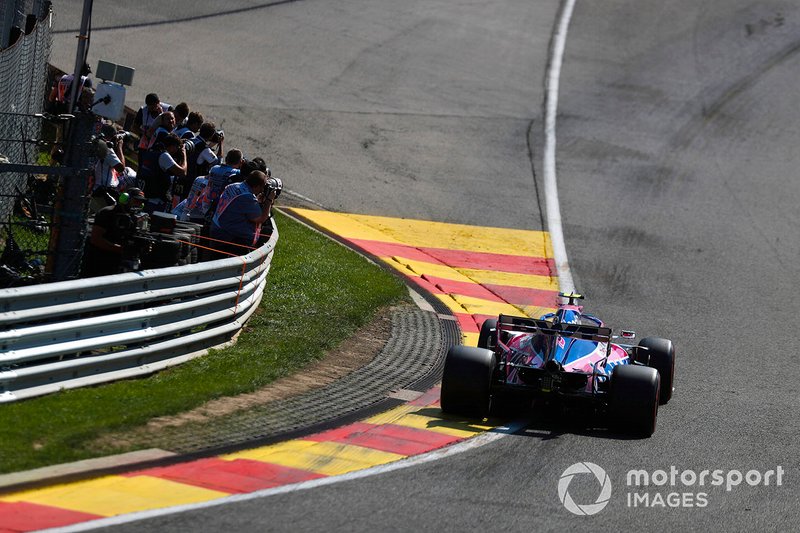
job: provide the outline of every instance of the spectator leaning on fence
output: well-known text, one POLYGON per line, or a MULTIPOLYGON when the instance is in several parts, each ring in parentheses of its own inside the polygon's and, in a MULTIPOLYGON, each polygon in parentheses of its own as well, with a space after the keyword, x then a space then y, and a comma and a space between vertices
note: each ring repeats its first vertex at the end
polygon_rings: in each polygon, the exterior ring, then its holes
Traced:
POLYGON ((269 218, 272 204, 265 189, 268 177, 262 171, 252 171, 243 182, 232 183, 225 188, 220 198, 210 229, 210 236, 220 242, 215 243, 219 251, 218 258, 228 257, 232 255, 242 255, 249 252, 255 245, 258 239, 261 224, 269 218))

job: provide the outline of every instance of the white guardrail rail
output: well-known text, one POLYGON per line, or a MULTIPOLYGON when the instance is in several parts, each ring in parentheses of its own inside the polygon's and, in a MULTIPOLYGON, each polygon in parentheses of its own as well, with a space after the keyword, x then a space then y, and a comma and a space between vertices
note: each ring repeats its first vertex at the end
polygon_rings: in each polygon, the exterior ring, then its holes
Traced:
POLYGON ((32 286, 0 290, 0 404, 54 392, 148 374, 206 354, 209 348, 229 344, 260 303, 278 236, 276 228, 268 242, 247 255, 194 264, 32 286))

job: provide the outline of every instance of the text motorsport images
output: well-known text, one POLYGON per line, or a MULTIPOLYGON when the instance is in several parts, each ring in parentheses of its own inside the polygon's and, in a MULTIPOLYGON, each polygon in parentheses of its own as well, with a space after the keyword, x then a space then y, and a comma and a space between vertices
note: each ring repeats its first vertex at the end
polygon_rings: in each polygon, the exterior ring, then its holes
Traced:
MULTIPOLYGON (((649 471, 643 469, 629 470, 626 475, 626 507, 667 508, 690 507, 703 508, 709 506, 709 491, 717 487, 724 487, 728 493, 744 484, 750 487, 765 486, 779 486, 783 484, 784 468, 780 466, 763 472, 759 470, 749 470, 744 473, 739 470, 705 469, 698 472, 691 469, 680 470, 674 465, 667 470, 660 469, 649 471)), ((603 468, 592 462, 580 462, 569 466, 562 474, 558 483, 558 496, 563 506, 571 513, 581 516, 591 516, 603 510, 610 501, 612 494, 612 486, 610 478, 603 468), (595 483, 599 485, 599 492, 595 502, 577 504, 568 490, 576 477, 583 482, 595 483)))

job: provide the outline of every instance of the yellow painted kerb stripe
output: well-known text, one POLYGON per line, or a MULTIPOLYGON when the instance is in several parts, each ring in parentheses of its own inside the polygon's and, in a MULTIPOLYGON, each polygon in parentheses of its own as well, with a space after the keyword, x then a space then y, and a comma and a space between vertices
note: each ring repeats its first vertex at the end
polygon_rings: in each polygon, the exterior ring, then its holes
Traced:
POLYGON ((486 227, 397 218, 339 213, 293 208, 291 211, 345 238, 352 239, 364 239, 406 244, 417 247, 425 247, 535 257, 552 257, 552 249, 548 232, 491 227, 486 227))
POLYGON ((359 446, 330 442, 318 442, 299 440, 294 440, 274 446, 258 449, 239 452, 225 456, 224 459, 250 459, 313 472, 330 476, 337 475, 395 461, 407 457, 404 455, 396 454, 359 446))
POLYGON ((463 438, 469 437, 493 428, 493 426, 469 420, 444 418, 439 409, 434 407, 424 407, 409 405, 402 405, 381 414, 368 418, 364 422, 378 425, 391 424, 436 432, 463 438))
POLYGON ((110 516, 146 510, 201 502, 227 496, 227 493, 202 488, 155 477, 145 476, 126 477, 120 476, 107 476, 99 478, 27 491, 13 494, 0 499, 6 502, 25 502, 55 507, 104 516, 110 516))

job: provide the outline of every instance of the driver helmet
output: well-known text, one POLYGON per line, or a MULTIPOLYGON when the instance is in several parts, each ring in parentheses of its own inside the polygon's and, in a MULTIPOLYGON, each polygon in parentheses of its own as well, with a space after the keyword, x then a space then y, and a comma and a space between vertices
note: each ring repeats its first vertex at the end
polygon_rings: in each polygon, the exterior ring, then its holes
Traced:
POLYGON ((580 317, 579 313, 573 310, 566 309, 559 311, 553 318, 553 324, 580 324, 580 317))

